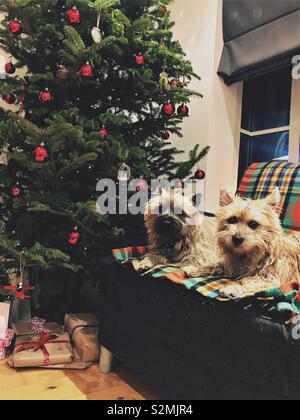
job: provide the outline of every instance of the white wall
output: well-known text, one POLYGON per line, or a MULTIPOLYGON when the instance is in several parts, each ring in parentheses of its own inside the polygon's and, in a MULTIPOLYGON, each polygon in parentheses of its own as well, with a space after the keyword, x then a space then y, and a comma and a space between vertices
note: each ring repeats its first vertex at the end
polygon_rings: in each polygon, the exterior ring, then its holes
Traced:
MULTIPOLYGON (((172 17, 176 24, 174 30, 174 37, 179 40, 187 54, 187 58, 192 62, 195 72, 201 76, 202 81, 194 80, 190 86, 193 89, 199 91, 204 95, 203 99, 197 98, 193 98, 190 106, 190 118, 184 120, 183 132, 184 136, 183 140, 175 140, 175 144, 187 151, 197 144, 203 146, 207 145, 209 134, 209 126, 208 121, 210 113, 210 108, 212 84, 212 76, 214 69, 215 36, 217 23, 217 0, 175 0, 171 7, 172 17)), ((205 169, 206 163, 205 161, 201 168, 205 169)))
POLYGON ((206 210, 214 213, 218 205, 219 188, 223 186, 234 191, 237 181, 239 146, 239 134, 241 115, 242 84, 237 84, 232 87, 227 87, 217 75, 217 71, 219 64, 223 46, 222 21, 222 0, 174 0, 171 9, 173 18, 176 23, 175 30, 175 38, 179 40, 193 64, 195 72, 203 78, 201 82, 194 81, 191 87, 201 91, 204 95, 203 99, 193 99, 190 107, 191 115, 184 123, 184 140, 174 140, 175 144, 189 151, 196 143, 202 146, 210 145, 211 149, 207 161, 202 163, 201 167, 207 171, 206 188, 206 210))

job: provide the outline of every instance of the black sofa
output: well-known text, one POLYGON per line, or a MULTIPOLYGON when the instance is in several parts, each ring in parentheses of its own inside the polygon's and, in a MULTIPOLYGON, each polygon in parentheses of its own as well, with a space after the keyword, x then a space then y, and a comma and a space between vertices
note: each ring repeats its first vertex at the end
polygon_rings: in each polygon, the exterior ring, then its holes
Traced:
MULTIPOLYGON (((165 280, 139 276, 133 269, 125 268, 116 263, 111 256, 104 260, 100 291, 101 344, 107 349, 129 369, 134 372, 165 399, 178 400, 219 400, 300 399, 300 341, 292 341, 288 329, 283 322, 273 320, 256 307, 248 309, 246 303, 220 303, 202 297, 178 285, 165 280)), ((135 238, 126 238, 123 245, 142 245, 142 233, 135 238)))

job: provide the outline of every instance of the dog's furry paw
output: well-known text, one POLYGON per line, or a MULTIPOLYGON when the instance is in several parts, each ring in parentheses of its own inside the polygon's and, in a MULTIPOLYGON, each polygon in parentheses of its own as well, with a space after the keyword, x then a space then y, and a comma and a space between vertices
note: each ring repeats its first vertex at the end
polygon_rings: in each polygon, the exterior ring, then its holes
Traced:
POLYGON ((187 275, 191 278, 197 278, 203 276, 203 275, 200 268, 192 267, 184 267, 184 270, 187 275))
POLYGON ((243 298, 245 295, 245 290, 241 285, 237 284, 235 285, 225 286, 219 290, 219 293, 222 298, 227 299, 234 299, 243 298))
POLYGON ((145 271, 149 270, 154 267, 154 265, 150 258, 146 257, 138 263, 138 271, 145 271))
POLYGON ((205 265, 201 267, 187 267, 185 270, 187 274, 188 274, 190 278, 195 278, 211 276, 216 275, 220 275, 224 274, 224 271, 223 266, 219 265, 212 264, 210 265, 205 265))
POLYGON ((168 261, 164 257, 152 255, 148 255, 150 256, 145 256, 144 259, 139 262, 137 267, 138 271, 145 271, 150 270, 158 266, 162 265, 167 264, 168 261))

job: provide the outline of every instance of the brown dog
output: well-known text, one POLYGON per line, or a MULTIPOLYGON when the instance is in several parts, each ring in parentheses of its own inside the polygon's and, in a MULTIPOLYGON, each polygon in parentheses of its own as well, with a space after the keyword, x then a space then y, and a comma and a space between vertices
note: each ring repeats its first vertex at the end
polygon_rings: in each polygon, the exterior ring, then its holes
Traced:
POLYGON ((192 266, 196 267, 215 261, 217 257, 218 253, 216 238, 216 223, 214 219, 202 216, 194 206, 191 199, 183 195, 181 191, 172 190, 163 192, 155 197, 148 203, 145 214, 145 222, 147 229, 149 241, 148 253, 140 265, 140 270, 147 270, 159 265, 172 264, 179 267, 192 266))
POLYGON ((277 287, 288 282, 300 282, 300 242, 296 237, 288 236, 282 229, 278 210, 281 203, 280 191, 276 188, 273 193, 264 200, 248 200, 231 196, 227 191, 222 191, 220 201, 221 207, 217 215, 218 232, 217 237, 222 257, 216 262, 192 271, 190 275, 194 277, 217 274, 224 274, 225 277, 237 279, 236 285, 226 287, 220 292, 227 297, 244 297, 250 289, 277 287))

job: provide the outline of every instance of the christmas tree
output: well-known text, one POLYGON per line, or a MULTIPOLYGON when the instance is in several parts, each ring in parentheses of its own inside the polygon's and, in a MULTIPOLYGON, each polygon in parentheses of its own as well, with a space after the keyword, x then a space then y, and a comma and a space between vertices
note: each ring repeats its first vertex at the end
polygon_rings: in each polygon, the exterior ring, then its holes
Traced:
POLYGON ((123 232, 124 218, 104 216, 96 212, 96 185, 98 180, 106 178, 117 180, 119 168, 126 162, 134 178, 150 179, 160 177, 185 179, 192 174, 195 166, 209 151, 198 147, 191 151, 189 160, 179 163, 175 156, 181 153, 169 140, 171 136, 182 138, 181 123, 189 114, 188 104, 191 97, 200 94, 188 88, 189 82, 197 76, 178 42, 173 40, 171 15, 167 7, 173 0, 1 0, 0 11, 5 15, 0 31, 0 46, 10 54, 11 60, 6 65, 7 78, 1 82, 0 91, 5 102, 17 104, 18 112, 1 112, 0 139, 1 226, 0 252, 8 261, 24 259, 33 279, 33 270, 56 270, 55 277, 59 272, 84 270, 84 279, 97 274, 101 257, 109 252, 114 242, 123 232), (26 68, 26 77, 16 76, 16 70, 26 68))

